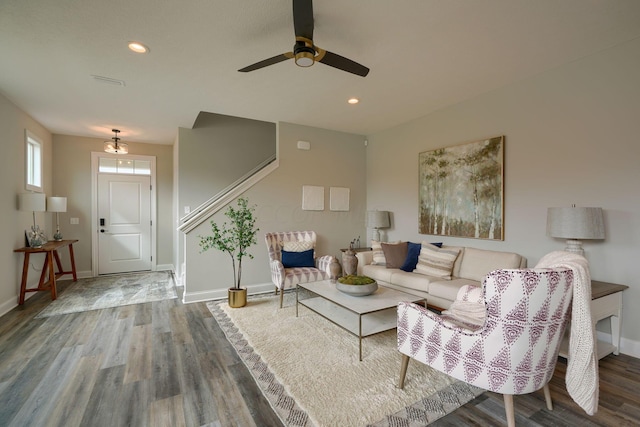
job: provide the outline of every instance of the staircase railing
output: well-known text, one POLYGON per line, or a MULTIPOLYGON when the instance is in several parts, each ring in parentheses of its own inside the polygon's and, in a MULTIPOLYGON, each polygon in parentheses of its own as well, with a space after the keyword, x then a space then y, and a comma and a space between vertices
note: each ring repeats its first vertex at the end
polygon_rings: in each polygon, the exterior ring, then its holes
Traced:
POLYGON ((227 205, 278 167, 277 155, 273 156, 264 161, 237 180, 197 207, 179 220, 181 224, 177 229, 187 234, 205 221, 211 216, 227 205))

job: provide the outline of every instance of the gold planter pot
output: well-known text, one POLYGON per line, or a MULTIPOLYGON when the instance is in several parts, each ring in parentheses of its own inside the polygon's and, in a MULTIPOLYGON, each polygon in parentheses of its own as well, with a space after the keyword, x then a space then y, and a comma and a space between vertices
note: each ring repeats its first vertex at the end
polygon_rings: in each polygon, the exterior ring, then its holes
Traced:
POLYGON ((243 288, 239 289, 229 288, 228 291, 228 303, 231 308, 236 308, 245 307, 247 300, 247 289, 243 288))

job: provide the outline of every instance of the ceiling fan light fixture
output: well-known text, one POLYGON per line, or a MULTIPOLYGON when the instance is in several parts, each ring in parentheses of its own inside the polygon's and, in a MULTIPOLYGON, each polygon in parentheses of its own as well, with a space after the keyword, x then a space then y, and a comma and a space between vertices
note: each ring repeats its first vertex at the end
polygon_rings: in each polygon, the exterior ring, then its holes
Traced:
POLYGON ((128 154, 128 144, 119 142, 120 138, 117 136, 120 131, 116 129, 111 129, 115 134, 115 136, 111 138, 115 141, 104 141, 104 151, 108 153, 115 154, 128 154))
POLYGON ((313 65, 314 61, 314 54, 310 52, 306 51, 302 51, 295 54, 295 62, 297 66, 304 67, 309 67, 313 65))
POLYGON ((293 58, 296 65, 300 67, 307 68, 311 66, 316 62, 363 77, 370 73, 368 68, 350 59, 323 49, 315 45, 313 40, 314 24, 312 0, 293 0, 293 15, 295 39, 295 43, 292 51, 283 53, 263 60, 242 68, 237 72, 248 72, 253 71, 285 61, 293 58))

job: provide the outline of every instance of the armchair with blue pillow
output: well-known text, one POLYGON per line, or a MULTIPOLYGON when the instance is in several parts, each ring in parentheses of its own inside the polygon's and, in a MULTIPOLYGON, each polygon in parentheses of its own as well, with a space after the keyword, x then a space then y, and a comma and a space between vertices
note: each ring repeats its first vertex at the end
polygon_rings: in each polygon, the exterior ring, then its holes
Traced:
POLYGON ((291 232, 274 232, 265 234, 265 240, 268 250, 272 281, 276 288, 276 294, 280 293, 280 309, 283 305, 283 294, 285 289, 294 287, 298 284, 330 279, 330 265, 336 258, 330 255, 326 255, 316 258, 315 253, 316 235, 315 231, 293 231, 291 232))

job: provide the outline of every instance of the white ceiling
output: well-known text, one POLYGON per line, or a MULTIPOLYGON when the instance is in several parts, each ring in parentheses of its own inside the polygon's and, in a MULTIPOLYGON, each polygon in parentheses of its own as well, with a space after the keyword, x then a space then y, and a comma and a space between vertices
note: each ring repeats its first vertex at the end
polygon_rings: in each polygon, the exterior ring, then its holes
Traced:
POLYGON ((318 46, 352 59, 372 69, 365 79, 318 63, 307 69, 298 68, 291 60, 249 73, 238 73, 237 69, 292 49, 294 41, 291 0, 0 0, 0 92, 54 133, 105 138, 113 137, 112 128, 120 128, 122 140, 172 144, 180 127, 191 127, 200 110, 273 122, 282 121, 366 135, 383 130, 640 36, 640 0, 318 0, 314 2, 315 29, 314 41, 318 46), (126 48, 130 40, 142 41, 152 49, 148 55, 134 54, 126 48), (96 82, 92 74, 125 81, 125 87, 96 82), (361 98, 360 104, 352 107, 345 102, 351 95, 361 98))

